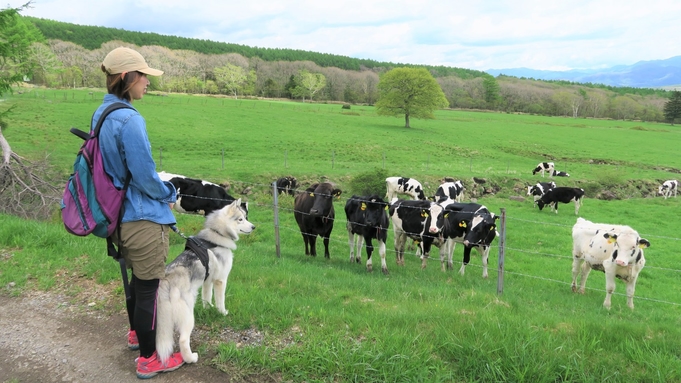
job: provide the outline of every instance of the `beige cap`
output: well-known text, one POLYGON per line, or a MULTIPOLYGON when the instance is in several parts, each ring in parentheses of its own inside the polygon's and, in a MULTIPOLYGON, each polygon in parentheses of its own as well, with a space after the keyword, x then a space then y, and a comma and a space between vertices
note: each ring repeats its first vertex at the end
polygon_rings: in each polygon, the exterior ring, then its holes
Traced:
POLYGON ((102 64, 108 74, 118 74, 126 72, 138 71, 147 75, 158 76, 162 75, 164 72, 156 69, 150 68, 141 54, 134 50, 126 47, 119 47, 107 54, 102 64))

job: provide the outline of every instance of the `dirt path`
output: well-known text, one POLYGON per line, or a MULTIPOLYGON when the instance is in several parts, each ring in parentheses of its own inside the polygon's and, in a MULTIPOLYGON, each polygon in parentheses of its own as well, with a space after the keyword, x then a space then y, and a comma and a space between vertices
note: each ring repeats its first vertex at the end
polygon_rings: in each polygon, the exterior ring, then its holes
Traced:
MULTIPOLYGON (((134 360, 139 353, 127 349, 126 339, 127 329, 127 319, 121 314, 108 314, 82 306, 71 305, 65 296, 55 293, 34 292, 17 299, 0 295, 0 382, 122 382, 141 382, 136 376, 134 360)), ((230 376, 202 363, 210 359, 202 355, 198 364, 185 365, 173 372, 160 374, 150 381, 156 382, 226 382, 233 381, 230 376)))

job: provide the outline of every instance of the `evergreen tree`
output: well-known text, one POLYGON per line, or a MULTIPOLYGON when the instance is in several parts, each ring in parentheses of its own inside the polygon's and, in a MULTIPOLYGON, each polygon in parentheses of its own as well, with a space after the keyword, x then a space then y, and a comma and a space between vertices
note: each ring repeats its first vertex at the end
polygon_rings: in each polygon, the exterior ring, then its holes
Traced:
POLYGON ((666 120, 670 121, 673 126, 676 118, 681 118, 681 91, 673 91, 669 101, 665 103, 663 112, 666 120))
POLYGON ((483 83, 484 95, 484 99, 490 109, 495 109, 501 99, 500 92, 500 87, 494 77, 490 75, 485 76, 483 83))

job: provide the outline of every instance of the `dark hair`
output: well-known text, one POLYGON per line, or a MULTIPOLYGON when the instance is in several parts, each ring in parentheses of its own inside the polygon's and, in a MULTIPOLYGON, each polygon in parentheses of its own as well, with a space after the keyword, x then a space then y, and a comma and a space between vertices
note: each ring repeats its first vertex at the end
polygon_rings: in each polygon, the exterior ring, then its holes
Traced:
MULTIPOLYGON (((121 79, 121 74, 107 74, 106 82, 108 93, 116 96, 121 99, 125 99, 132 102, 132 97, 129 92, 132 86, 144 75, 136 70, 131 72, 127 72, 121 79)), ((102 64, 101 68, 104 73, 107 73, 105 68, 102 64)))

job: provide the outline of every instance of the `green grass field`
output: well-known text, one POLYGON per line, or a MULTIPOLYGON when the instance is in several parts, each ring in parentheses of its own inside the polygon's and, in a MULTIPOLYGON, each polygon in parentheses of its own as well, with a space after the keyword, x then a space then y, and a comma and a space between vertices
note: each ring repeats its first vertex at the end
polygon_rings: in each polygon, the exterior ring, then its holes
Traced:
MULTIPOLYGON (((438 111, 435 120, 414 120, 412 129, 405 129, 401 118, 378 117, 371 107, 353 106, 349 113, 336 104, 309 104, 172 95, 165 97, 148 95, 136 105, 146 119, 158 169, 219 182, 230 181, 233 196, 244 187, 251 187, 249 219, 258 227, 252 235, 241 237, 227 291, 228 316, 197 306, 197 324, 218 334, 224 326, 239 329, 255 328, 266 334, 262 345, 221 344, 212 365, 245 374, 267 371, 292 381, 557 382, 681 382, 681 270, 675 252, 679 243, 679 199, 637 197, 607 201, 587 197, 579 215, 592 221, 631 225, 650 241, 646 266, 639 278, 632 312, 627 308, 623 282, 618 281, 611 311, 604 310, 604 274, 592 271, 585 296, 571 292, 571 229, 576 219, 572 205, 561 205, 558 215, 533 208, 529 197, 523 203, 507 197, 524 193, 522 186, 541 180, 530 172, 538 162, 554 157, 558 169, 570 172, 571 178, 555 180, 560 185, 616 185, 638 180, 653 183, 676 177, 681 165, 678 150, 679 127, 638 122, 573 119, 457 111, 438 111), (441 176, 461 178, 468 188, 472 177, 486 178, 503 187, 497 194, 479 199, 493 212, 507 211, 503 294, 497 294, 498 238, 490 254, 490 278, 482 279, 480 257, 474 256, 463 277, 457 273, 463 248, 455 249, 455 271, 442 272, 436 258, 422 271, 418 257, 407 255, 405 267, 395 265, 391 231, 388 240, 388 277, 377 271, 367 273, 364 265, 350 263, 343 208, 353 177, 372 169, 383 169, 391 175, 409 176, 421 180, 432 195, 441 176), (345 192, 336 203, 337 220, 331 240, 331 259, 305 257, 302 239, 293 218, 291 197, 280 197, 281 258, 275 255, 273 200, 268 186, 277 176, 294 175, 306 185, 324 178, 338 183, 345 192)), ((76 237, 65 233, 57 216, 45 223, 0 215, 0 286, 16 283, 7 293, 18 295, 29 289, 50 289, 63 284, 62 277, 88 279, 103 283, 117 283, 117 264, 106 257, 102 239, 76 237)), ((86 130, 90 116, 102 98, 103 92, 35 90, 11 96, 5 102, 17 105, 8 129, 2 130, 16 152, 28 158, 47 155, 66 179, 81 140, 67 132, 72 125, 86 130)), ((201 216, 177 215, 179 229, 190 235, 202 226, 201 216)), ((171 255, 183 250, 183 239, 173 236, 171 255)), ((209 346, 192 343, 201 355, 209 346)))

